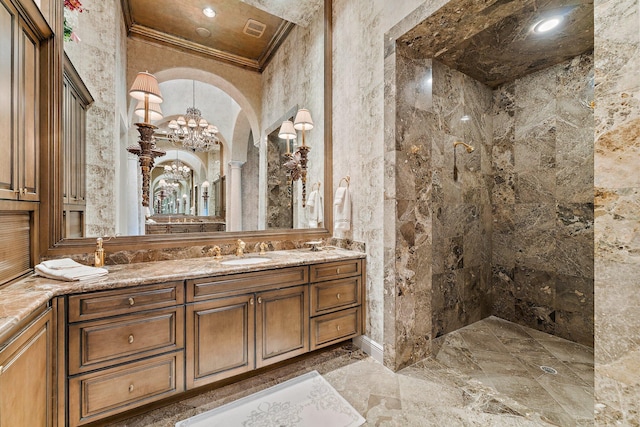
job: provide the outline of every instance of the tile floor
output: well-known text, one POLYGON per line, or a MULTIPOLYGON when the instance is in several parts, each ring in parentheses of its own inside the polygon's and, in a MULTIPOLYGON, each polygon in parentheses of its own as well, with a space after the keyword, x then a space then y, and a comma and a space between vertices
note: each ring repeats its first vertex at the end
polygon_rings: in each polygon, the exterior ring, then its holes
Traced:
POLYGON ((317 370, 367 419, 365 426, 593 426, 593 349, 505 321, 495 317, 490 317, 439 339, 438 348, 431 357, 395 373, 389 370, 351 345, 347 344, 239 382, 225 386, 138 416, 110 424, 111 427, 170 427, 178 421, 253 393, 312 370, 317 370), (552 367, 556 374, 544 372, 540 366, 552 367))

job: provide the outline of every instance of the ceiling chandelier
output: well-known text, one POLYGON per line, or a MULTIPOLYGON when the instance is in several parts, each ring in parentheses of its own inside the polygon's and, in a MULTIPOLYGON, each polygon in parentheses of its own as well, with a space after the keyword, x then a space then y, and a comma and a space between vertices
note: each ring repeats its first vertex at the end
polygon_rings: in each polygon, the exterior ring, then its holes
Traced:
POLYGON ((190 176, 191 169, 178 160, 178 161, 174 162, 170 165, 164 165, 164 174, 168 180, 183 180, 189 178, 190 176))
POLYGON ((176 150, 176 158, 171 165, 164 165, 164 176, 167 180, 172 181, 178 181, 187 179, 191 177, 191 169, 185 164, 179 160, 179 154, 176 150))
POLYGON ((179 116, 177 120, 171 120, 168 125, 169 130, 165 136, 173 143, 180 143, 186 148, 200 152, 208 152, 219 148, 218 128, 214 125, 209 124, 202 116, 201 111, 195 107, 195 81, 193 81, 193 107, 189 107, 185 116, 179 116))

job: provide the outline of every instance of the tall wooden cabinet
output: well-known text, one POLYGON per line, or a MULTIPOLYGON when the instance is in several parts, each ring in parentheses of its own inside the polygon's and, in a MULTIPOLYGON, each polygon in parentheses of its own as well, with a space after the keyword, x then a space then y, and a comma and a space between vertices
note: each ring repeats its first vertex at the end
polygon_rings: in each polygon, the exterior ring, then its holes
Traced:
POLYGON ((53 365, 52 336, 52 321, 51 308, 43 313, 12 340, 0 352, 0 427, 29 426, 39 426, 48 427, 53 425, 52 369, 53 365))
POLYGON ((9 0, 0 0, 0 95, 0 150, 3 154, 0 158, 0 199, 35 201, 39 199, 39 124, 40 88, 39 73, 40 39, 34 29, 22 18, 9 0))

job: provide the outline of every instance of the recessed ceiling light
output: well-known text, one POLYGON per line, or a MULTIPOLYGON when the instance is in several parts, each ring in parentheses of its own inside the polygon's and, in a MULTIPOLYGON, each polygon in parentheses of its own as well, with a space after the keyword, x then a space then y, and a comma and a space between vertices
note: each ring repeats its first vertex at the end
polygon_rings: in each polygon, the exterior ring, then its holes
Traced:
POLYGON ((537 33, 544 33, 549 31, 557 27, 562 22, 563 18, 562 16, 555 16, 547 18, 540 21, 533 26, 533 31, 537 33))
POLYGON ((215 17, 216 16, 216 12, 210 7, 207 7, 203 9, 203 14, 208 17, 211 18, 215 17))

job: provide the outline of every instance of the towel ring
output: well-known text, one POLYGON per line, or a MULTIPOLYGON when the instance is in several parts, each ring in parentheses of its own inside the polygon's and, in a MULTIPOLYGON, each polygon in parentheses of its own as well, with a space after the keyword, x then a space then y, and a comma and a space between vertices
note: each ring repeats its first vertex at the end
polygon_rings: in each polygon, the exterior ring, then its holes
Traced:
POLYGON ((348 175, 344 177, 340 180, 340 181, 338 185, 339 188, 344 180, 346 182, 346 186, 349 187, 350 185, 350 176, 348 175))
POLYGON ((322 183, 318 181, 318 182, 313 183, 311 190, 312 191, 316 190, 314 189, 320 190, 321 184, 322 183))

